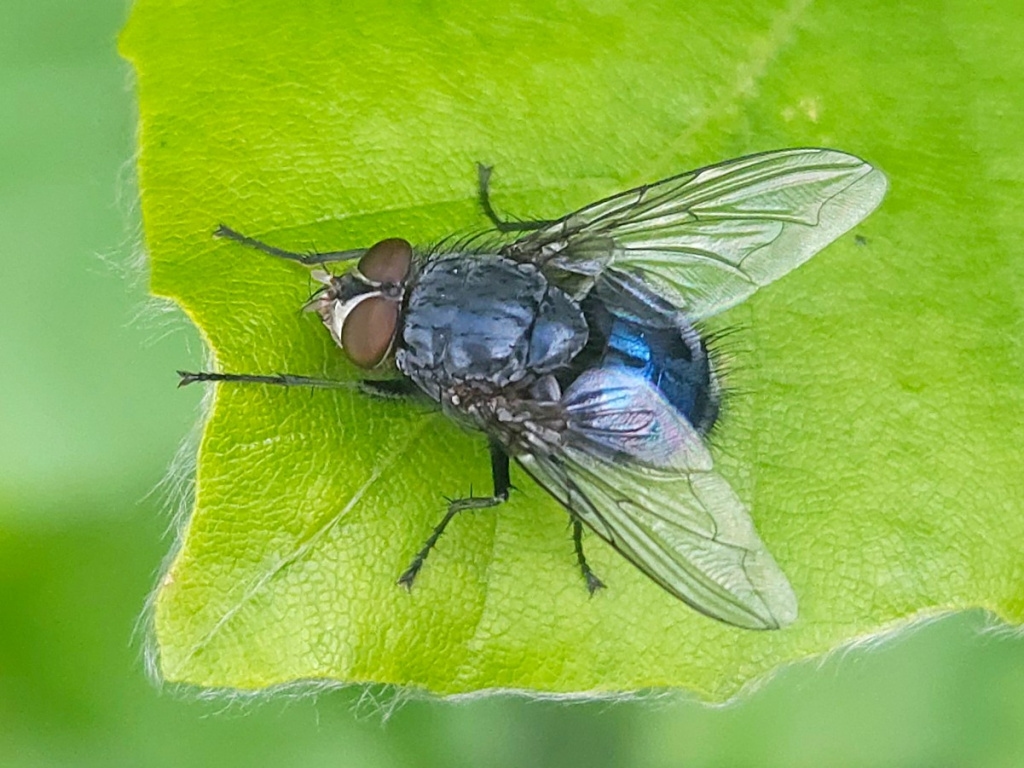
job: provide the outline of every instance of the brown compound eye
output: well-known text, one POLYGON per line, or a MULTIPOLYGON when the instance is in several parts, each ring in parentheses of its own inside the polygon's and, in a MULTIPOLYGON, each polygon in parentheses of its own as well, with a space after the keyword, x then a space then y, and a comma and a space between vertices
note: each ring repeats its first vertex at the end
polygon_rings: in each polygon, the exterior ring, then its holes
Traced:
POLYGON ((342 347, 353 363, 362 368, 372 368, 382 361, 390 348, 397 328, 399 312, 399 303, 377 296, 363 300, 351 310, 345 319, 341 335, 342 347))
POLYGON ((412 249, 410 243, 403 239, 397 238, 391 238, 380 241, 367 250, 358 263, 358 270, 365 277, 375 283, 400 283, 404 281, 410 269, 412 258, 412 249))

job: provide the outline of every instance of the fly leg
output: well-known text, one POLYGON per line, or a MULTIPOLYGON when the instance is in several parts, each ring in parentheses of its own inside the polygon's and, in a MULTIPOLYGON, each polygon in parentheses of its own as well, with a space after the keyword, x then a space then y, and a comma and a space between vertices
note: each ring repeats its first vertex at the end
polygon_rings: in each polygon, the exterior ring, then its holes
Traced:
POLYGON ((325 379, 280 373, 267 375, 226 373, 203 371, 195 372, 177 371, 180 378, 178 386, 182 387, 199 382, 221 382, 252 383, 291 387, 305 387, 339 389, 348 389, 360 387, 358 382, 325 379))
POLYGON ((265 375, 255 374, 240 374, 203 371, 196 372, 178 371, 180 387, 200 382, 216 382, 247 383, 289 387, 305 387, 325 389, 356 389, 373 398, 391 400, 415 397, 423 394, 410 379, 397 379, 350 381, 335 380, 281 373, 265 375))
POLYGON ((400 576, 397 583, 407 589, 411 588, 427 557, 453 518, 460 512, 495 507, 507 501, 511 487, 509 472, 509 457, 503 448, 492 440, 489 445, 493 486, 493 495, 489 497, 472 497, 450 500, 446 514, 430 535, 407 569, 400 576))
POLYGON ((359 249, 340 251, 301 253, 284 250, 244 235, 221 223, 214 232, 214 237, 231 240, 255 249, 272 256, 298 262, 307 266, 356 259, 364 254, 366 249, 359 249))
POLYGON ((545 228, 556 222, 549 220, 535 220, 531 221, 507 220, 500 218, 491 205, 489 191, 489 183, 493 167, 478 162, 477 166, 478 174, 478 191, 480 206, 499 232, 516 232, 533 231, 545 228))
POLYGON ((399 379, 362 380, 359 384, 359 388, 368 395, 380 399, 389 399, 394 400, 422 396, 422 392, 413 381, 407 378, 397 378, 399 379))
POLYGON ((583 524, 576 516, 572 516, 573 534, 574 545, 578 563, 586 583, 588 591, 591 595, 599 589, 605 588, 605 584, 595 575, 587 562, 583 551, 582 540, 583 524))

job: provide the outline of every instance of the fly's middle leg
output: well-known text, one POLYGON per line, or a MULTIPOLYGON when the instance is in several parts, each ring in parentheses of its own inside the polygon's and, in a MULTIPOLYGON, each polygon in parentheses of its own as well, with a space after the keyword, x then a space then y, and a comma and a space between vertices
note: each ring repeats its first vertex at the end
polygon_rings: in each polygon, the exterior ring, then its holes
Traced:
POLYGON ((591 595, 598 590, 605 587, 603 581, 595 575, 587 562, 583 551, 582 538, 583 527, 582 523, 576 516, 572 516, 573 534, 574 545, 578 563, 586 583, 588 591, 591 595))
POLYGON ((533 231, 545 228, 556 222, 552 220, 530 220, 532 221, 502 219, 495 211, 490 201, 489 185, 493 167, 478 163, 477 167, 478 173, 478 196, 479 202, 485 214, 491 221, 499 232, 518 232, 533 231))
POLYGON ((500 445, 492 441, 489 445, 493 486, 493 496, 471 497, 451 500, 445 515, 433 531, 408 567, 398 579, 398 584, 410 590, 426 559, 453 518, 460 512, 495 507, 507 501, 511 487, 509 472, 509 456, 500 445))

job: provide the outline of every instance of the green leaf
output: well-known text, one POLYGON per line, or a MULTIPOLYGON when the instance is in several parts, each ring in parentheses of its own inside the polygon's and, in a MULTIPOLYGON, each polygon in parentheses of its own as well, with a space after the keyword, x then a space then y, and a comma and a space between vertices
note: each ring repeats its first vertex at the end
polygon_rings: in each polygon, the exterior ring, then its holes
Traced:
POLYGON ((345 249, 397 234, 420 244, 486 225, 475 204, 474 161, 494 162, 497 204, 523 217, 551 217, 632 185, 749 152, 787 146, 831 146, 863 156, 889 174, 892 189, 882 208, 852 234, 722 319, 739 327, 730 370, 746 391, 734 395, 721 429, 727 470, 751 504, 757 527, 801 599, 797 624, 778 632, 746 632, 706 619, 666 594, 591 535, 588 555, 609 588, 589 600, 575 566, 565 513, 521 472, 508 505, 455 520, 409 595, 394 582, 443 512, 443 497, 489 487, 485 443, 418 405, 375 401, 351 392, 219 386, 201 444, 195 508, 154 602, 161 673, 170 681, 249 690, 305 679, 408 684, 447 694, 503 687, 563 693, 682 686, 717 700, 777 666, 938 613, 981 606, 1014 623, 1024 619, 1024 481, 1019 454, 1024 438, 1022 200, 1024 56, 1013 0, 927 7, 880 2, 648 4, 562 2, 406 4, 200 0, 138 0, 121 45, 138 72, 141 130, 140 178, 154 293, 175 299, 203 332, 220 370, 354 376, 315 318, 298 312, 311 291, 307 270, 210 237, 220 221, 288 249, 345 249))

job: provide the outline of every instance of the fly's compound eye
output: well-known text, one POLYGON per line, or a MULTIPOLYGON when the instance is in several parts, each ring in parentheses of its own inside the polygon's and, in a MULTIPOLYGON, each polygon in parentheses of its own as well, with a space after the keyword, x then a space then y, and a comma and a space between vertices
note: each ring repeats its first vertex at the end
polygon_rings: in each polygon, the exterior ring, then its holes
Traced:
POLYGON ((412 259, 412 249, 410 243, 403 239, 397 238, 391 238, 380 241, 367 250, 360 260, 357 268, 360 274, 370 281, 377 284, 402 284, 410 271, 412 259))
POLYGON ((354 364, 362 368, 370 369, 382 362, 390 348, 397 329, 400 307, 398 303, 380 296, 372 296, 359 302, 348 314, 345 318, 341 334, 341 345, 354 364))

